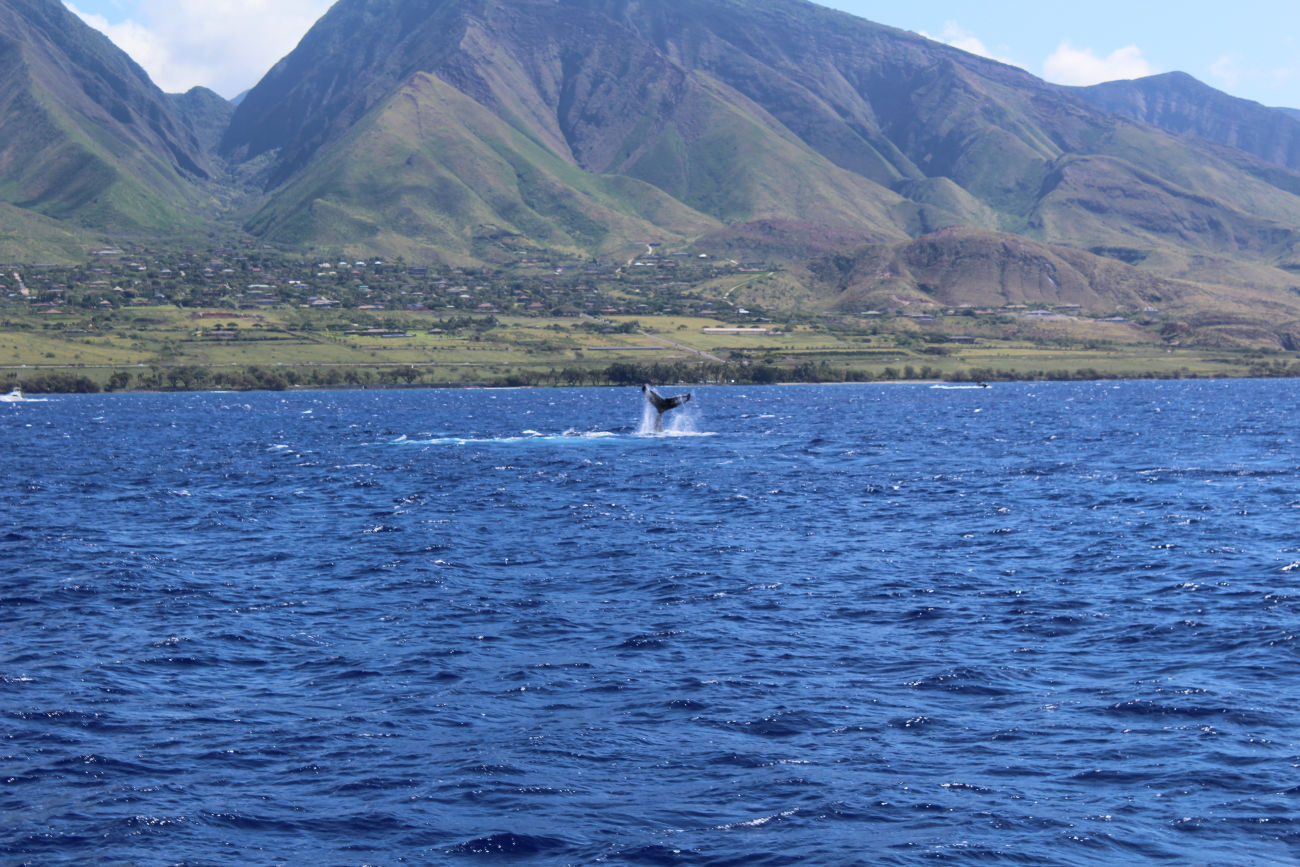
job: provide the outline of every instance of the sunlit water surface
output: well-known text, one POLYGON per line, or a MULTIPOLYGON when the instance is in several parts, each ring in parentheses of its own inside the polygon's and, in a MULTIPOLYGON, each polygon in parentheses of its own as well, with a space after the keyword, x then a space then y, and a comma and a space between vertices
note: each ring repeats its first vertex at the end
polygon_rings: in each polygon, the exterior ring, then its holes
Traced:
POLYGON ((549 864, 1297 863, 1300 852, 1300 464, 1296 381, 997 385, 986 390, 896 386, 700 388, 662 436, 647 435, 639 389, 88 396, 0 406, 0 859, 5 863, 455 863, 480 860, 549 864))

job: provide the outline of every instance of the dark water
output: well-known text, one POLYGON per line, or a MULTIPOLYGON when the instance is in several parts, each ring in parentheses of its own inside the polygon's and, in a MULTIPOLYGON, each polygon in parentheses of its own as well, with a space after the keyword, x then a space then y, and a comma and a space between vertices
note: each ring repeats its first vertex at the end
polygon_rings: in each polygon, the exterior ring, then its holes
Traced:
POLYGON ((1300 382, 1000 385, 984 391, 898 386, 697 389, 679 436, 637 436, 642 399, 637 389, 72 397, 0 406, 0 863, 166 863, 907 864, 1300 863, 1300 382))

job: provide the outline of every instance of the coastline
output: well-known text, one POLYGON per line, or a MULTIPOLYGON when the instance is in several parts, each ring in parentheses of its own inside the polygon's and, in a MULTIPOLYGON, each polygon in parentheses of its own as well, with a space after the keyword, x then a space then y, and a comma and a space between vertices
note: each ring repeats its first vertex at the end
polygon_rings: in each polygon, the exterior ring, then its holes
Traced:
MULTIPOLYGON (((557 384, 514 385, 491 383, 416 383, 412 384, 326 385, 291 386, 283 388, 207 388, 195 389, 173 388, 139 388, 72 391, 40 391, 23 388, 24 399, 8 403, 44 403, 44 396, 71 396, 81 394, 115 394, 130 395, 153 394, 191 394, 290 393, 372 391, 518 391, 575 388, 630 389, 639 387, 623 383, 601 383, 581 386, 557 384)), ((938 380, 904 380, 818 381, 728 382, 671 382, 654 384, 670 389, 769 387, 907 387, 946 388, 950 390, 991 390, 997 386, 1018 383, 1110 382, 1114 383, 1216 381, 1222 382, 1260 380, 1300 380, 1300 376, 1228 376, 1182 377, 1154 376, 1107 377, 1094 379, 1035 379, 991 380, 982 388, 968 381, 938 380)))

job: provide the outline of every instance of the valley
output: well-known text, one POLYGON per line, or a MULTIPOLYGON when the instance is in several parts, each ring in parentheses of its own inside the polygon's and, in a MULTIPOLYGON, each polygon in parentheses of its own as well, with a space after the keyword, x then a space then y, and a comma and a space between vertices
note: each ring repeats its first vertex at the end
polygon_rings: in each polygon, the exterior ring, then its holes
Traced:
POLYGON ((631 367, 687 380, 953 378, 1272 375, 1295 366, 1300 342, 1300 126, 1293 114, 1230 97, 1179 73, 1077 89, 1050 84, 1016 68, 801 0, 440 0, 340 0, 236 105, 205 89, 164 94, 132 59, 56 0, 0 0, 0 377, 83 376, 80 386, 136 388, 615 381, 631 367))

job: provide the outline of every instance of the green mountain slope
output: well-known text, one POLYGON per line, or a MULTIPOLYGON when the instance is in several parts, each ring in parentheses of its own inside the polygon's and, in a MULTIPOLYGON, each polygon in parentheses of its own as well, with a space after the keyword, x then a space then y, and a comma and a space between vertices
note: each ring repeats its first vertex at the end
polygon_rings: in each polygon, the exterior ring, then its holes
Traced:
POLYGON ((0 0, 0 204, 6 205, 6 249, 66 250, 99 231, 154 238, 209 226, 226 204, 255 189, 241 219, 247 233, 294 249, 326 248, 463 264, 513 261, 540 249, 621 259, 653 243, 810 269, 806 296, 837 304, 1071 303, 1102 311, 1111 306, 1149 306, 1208 315, 1217 307, 1249 310, 1286 331, 1300 295, 1300 172, 1293 115, 1232 99, 1179 75, 1081 90, 1056 87, 1018 69, 799 0, 340 0, 236 107, 205 90, 167 97, 119 51, 52 0, 0 0))
POLYGON ((106 243, 97 233, 21 208, 0 202, 0 262, 47 263, 73 264, 82 262, 88 249, 106 243))
POLYGON ((365 247, 394 255, 461 263, 508 258, 510 251, 550 248, 573 252, 613 252, 664 234, 676 241, 702 234, 718 224, 647 185, 625 178, 585 174, 433 75, 418 75, 279 192, 249 223, 252 231, 286 243, 365 247))
POLYGON ((223 155, 259 166, 271 200, 249 227, 267 237, 298 242, 346 236, 400 238, 454 258, 475 255, 474 226, 491 225, 546 246, 600 252, 654 232, 669 238, 689 238, 687 226, 706 227, 708 239, 761 255, 797 257, 835 243, 892 242, 961 224, 1114 254, 1162 276, 1196 279, 1197 262, 1215 259, 1214 279, 1260 281, 1281 291, 1290 286, 1300 238, 1300 175, 1234 150, 1176 136, 1100 109, 1027 73, 800 0, 443 0, 341 0, 240 105, 221 144, 223 155), (426 110, 424 133, 413 133, 394 95, 415 89, 469 100, 438 125, 426 110), (578 198, 538 195, 528 184, 476 168, 493 162, 537 167, 578 198), (511 129, 514 137, 482 135, 487 115, 511 129), (605 230, 578 229, 573 210, 583 211, 605 230), (476 106, 477 129, 461 129, 469 102, 476 106), (421 188, 421 161, 428 162, 430 183, 421 188), (621 179, 623 193, 610 193, 611 178, 621 179))
POLYGON ((1126 196, 1147 201, 1151 212, 1185 211, 1188 197, 1200 198, 1217 215, 1203 226, 1143 227, 1147 247, 1186 247, 1258 258, 1289 254, 1292 242, 1284 237, 1300 224, 1294 172, 1262 170, 1237 154, 1187 141, 1098 110, 1027 73, 854 18, 797 2, 742 3, 737 0, 587 0, 586 6, 603 8, 689 67, 709 73, 760 103, 795 133, 841 163, 870 156, 871 170, 898 191, 917 196, 919 179, 953 183, 983 208, 950 206, 968 222, 990 225, 973 214, 986 209, 996 215, 998 227, 1047 241, 1094 246, 1098 232, 1075 232, 1072 221, 1044 219, 1045 200, 1057 192, 1062 170, 1080 157, 1105 158, 1115 172, 1071 173, 1077 189, 1073 200, 1110 233, 1125 233, 1134 214, 1131 207, 1110 208, 1116 195, 1115 171, 1125 176, 1126 196))
MULTIPOLYGON (((763 108, 714 78, 685 70, 602 14, 571 6, 558 19, 553 3, 526 2, 514 4, 445 3, 383 55, 386 63, 354 73, 367 82, 394 80, 396 57, 411 70, 401 92, 440 90, 444 109, 451 90, 478 108, 474 113, 457 108, 439 128, 436 108, 424 111, 426 137, 410 136, 411 122, 390 115, 407 110, 401 99, 372 103, 370 85, 340 94, 323 87, 356 61, 351 50, 335 63, 319 56, 312 64, 292 54, 239 107, 223 145, 231 157, 273 155, 268 181, 292 177, 250 227, 270 238, 305 240, 322 221, 265 219, 301 210, 305 185, 317 213, 398 213, 422 244, 451 243, 449 232, 461 238, 444 252, 454 258, 470 253, 464 236, 488 224, 545 245, 603 253, 654 236, 681 239, 683 225, 703 229, 758 220, 785 219, 823 226, 854 225, 863 233, 886 238, 905 237, 904 223, 918 212, 938 213, 932 204, 898 210, 903 198, 863 176, 837 166, 787 130, 763 108), (329 131, 269 136, 263 112, 289 111, 313 94, 330 94, 311 114, 334 116, 364 109, 366 118, 331 141, 329 131), (544 191, 558 181, 571 187, 577 198, 533 189, 526 170, 517 181, 477 170, 478 164, 503 161, 516 167, 546 165, 544 191), (430 165, 430 185, 468 195, 478 206, 466 214, 463 195, 412 195, 419 182, 415 163, 430 165), (484 138, 482 117, 490 115, 514 131, 504 153, 501 134, 484 138), (288 72, 298 67, 324 71, 295 82, 288 72), (447 28, 456 28, 457 48, 450 51, 447 28), (479 119, 472 129, 457 129, 471 114, 479 119), (458 154, 468 163, 463 170, 447 154, 458 154), (385 144, 376 140, 385 130, 395 137, 385 144), (459 147, 445 148, 447 137, 459 138, 459 147), (306 142, 324 142, 307 156, 306 142), (474 181, 453 183, 463 173, 474 181), (345 179, 333 189, 329 178, 345 179)), ((334 47, 343 43, 330 29, 364 19, 368 3, 339 4, 302 44, 334 47)), ((393 234, 364 217, 356 229, 368 238, 393 234)), ((380 33, 360 37, 363 53, 380 33)), ((932 221, 950 225, 960 218, 949 215, 932 221)))
POLYGON ((0 0, 0 202, 67 222, 72 227, 142 233, 168 232, 198 222, 194 212, 206 202, 198 186, 209 179, 209 160, 193 130, 176 114, 167 98, 126 55, 54 0, 0 0))
POLYGON ((235 105, 210 89, 203 87, 195 87, 183 94, 168 94, 169 99, 180 117, 194 133, 199 143, 206 152, 214 151, 229 124, 235 109, 235 105))

